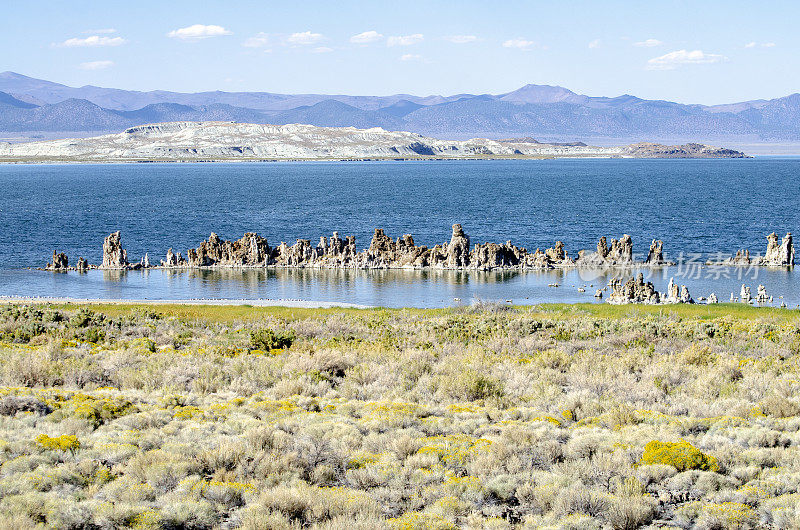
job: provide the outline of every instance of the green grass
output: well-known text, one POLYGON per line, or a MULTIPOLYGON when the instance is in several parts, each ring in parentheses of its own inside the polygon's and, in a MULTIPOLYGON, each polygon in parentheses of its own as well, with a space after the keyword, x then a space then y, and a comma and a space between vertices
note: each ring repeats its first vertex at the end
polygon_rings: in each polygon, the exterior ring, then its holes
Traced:
MULTIPOLYGON (((112 316, 126 315, 141 310, 151 310, 167 316, 183 319, 193 319, 211 322, 225 322, 255 320, 270 317, 292 320, 336 314, 355 315, 367 315, 379 313, 405 313, 422 316, 443 315, 463 310, 458 308, 419 309, 415 308, 372 308, 368 309, 348 308, 295 308, 272 306, 173 304, 147 303, 143 304, 108 303, 71 304, 47 304, 53 308, 69 310, 85 307, 112 316)), ((616 319, 650 316, 670 316, 680 318, 711 319, 727 316, 743 319, 772 319, 785 322, 800 319, 800 310, 766 307, 756 307, 743 304, 728 303, 711 305, 689 304, 679 304, 663 306, 637 305, 621 305, 582 303, 578 304, 541 304, 530 306, 507 306, 514 309, 535 315, 562 318, 578 318, 587 316, 616 319)))

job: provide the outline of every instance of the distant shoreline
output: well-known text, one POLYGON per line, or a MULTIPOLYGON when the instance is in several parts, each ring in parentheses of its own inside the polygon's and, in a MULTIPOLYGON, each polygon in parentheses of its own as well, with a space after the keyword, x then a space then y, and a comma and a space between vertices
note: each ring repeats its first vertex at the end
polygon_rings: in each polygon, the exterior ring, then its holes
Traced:
POLYGON ((50 159, 34 160, 29 159, 7 160, 0 159, 0 165, 73 165, 102 164, 202 164, 229 163, 297 163, 318 162, 322 163, 339 162, 389 162, 446 161, 488 161, 511 160, 532 161, 555 160, 706 160, 735 160, 761 158, 765 156, 753 156, 749 155, 738 158, 716 157, 644 157, 613 155, 589 155, 581 156, 577 155, 561 156, 556 155, 542 156, 501 156, 464 157, 372 157, 356 158, 352 157, 334 158, 258 158, 248 159, 240 158, 198 159, 109 159, 102 160, 84 159, 54 160, 50 159))

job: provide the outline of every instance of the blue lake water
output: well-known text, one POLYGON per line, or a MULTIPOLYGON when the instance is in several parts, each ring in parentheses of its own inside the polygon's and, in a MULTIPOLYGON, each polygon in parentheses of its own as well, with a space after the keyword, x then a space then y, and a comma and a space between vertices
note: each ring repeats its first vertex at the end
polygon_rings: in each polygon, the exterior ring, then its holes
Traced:
MULTIPOLYGON (((147 299, 222 298, 284 298, 333 301, 392 306, 436 306, 478 298, 520 302, 593 301, 589 287, 608 282, 587 272, 506 273, 390 271, 207 271, 58 274, 26 269, 44 265, 55 248, 68 254, 73 262, 80 254, 93 263, 100 262, 102 240, 109 232, 120 230, 130 261, 137 261, 146 251, 156 263, 169 246, 184 253, 214 232, 229 240, 247 231, 257 231, 273 246, 300 238, 315 240, 336 230, 342 235, 355 235, 358 248, 367 247, 374 227, 382 227, 393 237, 412 232, 416 243, 431 245, 448 240, 452 223, 461 223, 473 242, 510 240, 531 250, 562 240, 571 255, 584 248, 593 250, 599 236, 618 237, 626 232, 633 237, 635 252, 646 252, 651 238, 663 239, 666 258, 675 260, 693 253, 730 253, 741 247, 762 254, 767 233, 800 230, 800 158, 759 158, 739 160, 610 160, 472 161, 57 165, 0 165, 0 295, 147 299), (585 284, 587 293, 576 292, 585 284)), ((723 301, 744 282, 754 288, 762 282, 775 297, 782 296, 792 307, 800 302, 798 272, 687 267, 672 267, 651 277, 662 291, 671 275, 698 296, 714 291, 723 301)))

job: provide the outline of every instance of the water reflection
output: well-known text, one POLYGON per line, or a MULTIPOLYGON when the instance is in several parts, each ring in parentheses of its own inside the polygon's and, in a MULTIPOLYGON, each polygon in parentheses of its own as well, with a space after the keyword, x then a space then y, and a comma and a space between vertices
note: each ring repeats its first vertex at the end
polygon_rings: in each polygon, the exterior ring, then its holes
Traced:
POLYGON ((660 269, 631 269, 621 274, 617 271, 561 270, 539 271, 502 271, 494 272, 439 270, 265 269, 98 271, 59 273, 31 270, 0 270, 0 295, 108 299, 284 299, 350 303, 367 305, 431 307, 467 303, 474 299, 493 300, 511 300, 515 303, 571 302, 596 302, 594 292, 616 276, 627 277, 640 271, 661 291, 665 291, 670 278, 674 276, 676 283, 686 285, 696 299, 714 292, 721 301, 728 301, 731 292, 738 295, 741 284, 746 282, 754 292, 759 284, 764 284, 778 306, 782 300, 794 308, 800 301, 799 277, 794 271, 759 269, 756 278, 739 276, 741 269, 726 267, 722 274, 710 267, 700 268, 700 273, 687 274, 678 267, 665 267, 660 269))
MULTIPOLYGON (((501 271, 495 272, 443 270, 399 270, 323 269, 302 268, 304 269, 183 269, 144 271, 144 274, 155 273, 162 273, 167 280, 198 282, 208 286, 223 285, 227 282, 238 282, 244 285, 258 286, 268 281, 289 282, 301 285, 322 284, 351 285, 359 281, 367 281, 377 285, 382 284, 413 284, 431 282, 443 283, 453 285, 467 285, 471 283, 497 284, 509 281, 520 276, 521 271, 501 271)), ((125 271, 103 271, 114 274, 104 275, 105 280, 118 280, 122 276, 115 274, 125 271)), ((551 271, 559 276, 563 275, 563 271, 551 271)))

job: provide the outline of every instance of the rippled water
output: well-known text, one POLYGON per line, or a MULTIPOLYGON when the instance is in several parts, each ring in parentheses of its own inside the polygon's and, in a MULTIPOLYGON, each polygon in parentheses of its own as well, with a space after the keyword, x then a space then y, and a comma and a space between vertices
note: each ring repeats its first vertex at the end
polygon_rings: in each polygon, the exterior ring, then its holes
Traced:
MULTIPOLYGON (((185 253, 214 231, 230 240, 247 231, 258 231, 273 245, 301 237, 315 240, 336 230, 342 235, 355 234, 358 248, 367 247, 374 227, 383 227, 390 236, 412 233, 417 244, 433 245, 449 239, 450 225, 460 221, 473 242, 508 240, 531 249, 549 247, 560 238, 573 256, 581 248, 593 249, 599 236, 632 235, 636 252, 646 252, 650 238, 663 238, 666 257, 675 260, 679 253, 729 253, 743 247, 762 253, 768 232, 796 231, 800 225, 800 158, 765 158, 737 160, 595 160, 294 163, 70 165, 0 166, 0 295, 72 296, 98 298, 291 298, 399 306, 450 305, 455 298, 511 299, 517 301, 592 301, 588 286, 603 282, 579 272, 517 273, 480 273, 385 271, 269 271, 179 272, 56 274, 22 269, 44 265, 54 248, 67 253, 73 261, 80 255, 99 263, 103 236, 119 229, 132 262, 147 252, 156 262, 170 246, 185 253), (587 293, 576 292, 579 285, 587 285, 587 293), (563 287, 547 287, 557 280, 563 287)), ((764 283, 772 294, 800 304, 796 272, 760 271, 757 279, 736 277, 746 270, 670 269, 665 274, 679 275, 697 297, 715 291, 722 301, 742 283, 764 283)), ((661 270, 653 280, 662 290, 667 280, 661 270)))

